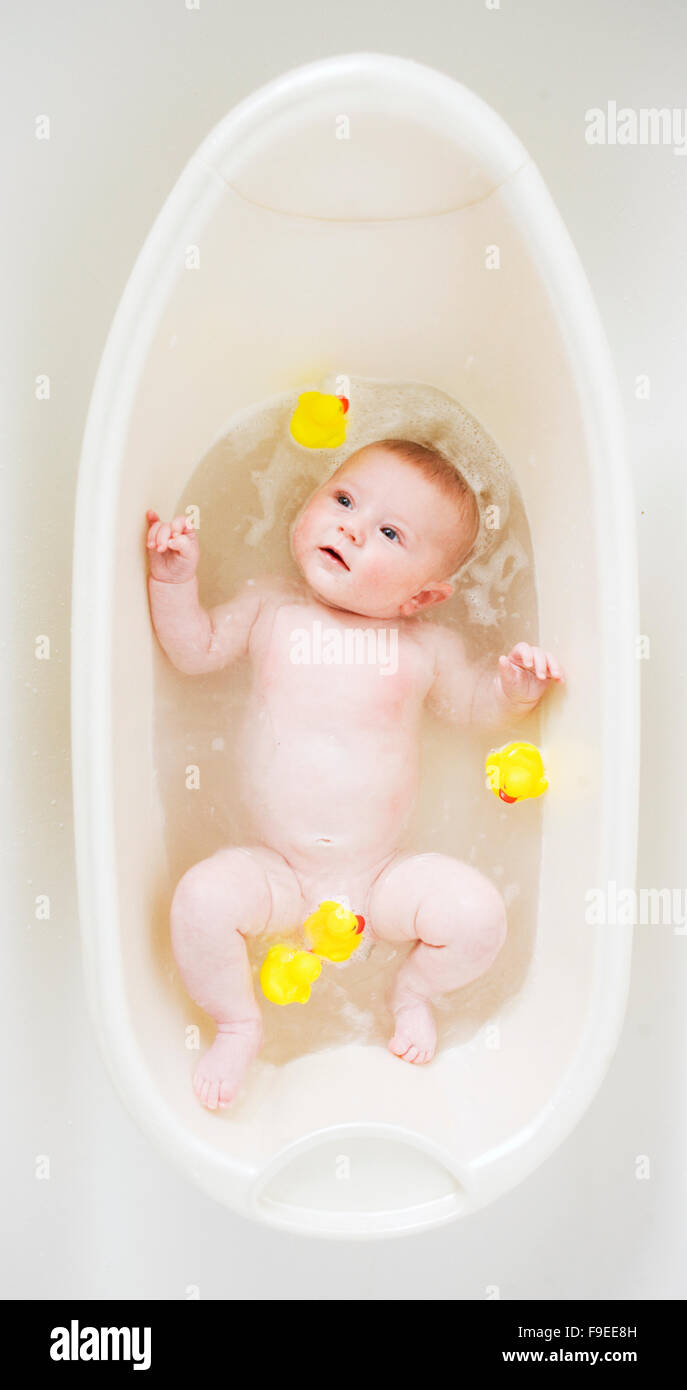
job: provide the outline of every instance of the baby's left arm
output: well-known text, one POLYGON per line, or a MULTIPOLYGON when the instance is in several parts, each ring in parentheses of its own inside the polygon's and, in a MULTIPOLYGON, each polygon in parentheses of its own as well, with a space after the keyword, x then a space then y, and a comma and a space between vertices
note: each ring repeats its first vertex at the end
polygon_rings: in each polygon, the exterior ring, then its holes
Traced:
POLYGON ((559 683, 565 678, 557 659, 550 653, 524 642, 518 643, 508 655, 499 656, 497 667, 477 668, 469 664, 462 639, 447 628, 434 628, 433 638, 435 677, 429 693, 429 704, 439 716, 463 723, 472 722, 483 725, 500 725, 514 718, 520 718, 535 709, 551 682, 559 683))

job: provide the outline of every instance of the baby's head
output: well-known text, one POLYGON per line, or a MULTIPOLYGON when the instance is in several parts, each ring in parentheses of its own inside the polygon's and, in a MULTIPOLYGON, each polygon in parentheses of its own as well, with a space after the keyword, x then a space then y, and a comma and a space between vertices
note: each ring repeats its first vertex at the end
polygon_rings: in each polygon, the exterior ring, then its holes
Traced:
POLYGON ((449 460, 432 448, 404 440, 378 440, 358 450, 312 495, 292 529, 293 554, 311 590, 327 604, 353 613, 378 618, 408 617, 448 598, 453 592, 452 576, 470 552, 479 530, 479 510, 474 493, 449 460))

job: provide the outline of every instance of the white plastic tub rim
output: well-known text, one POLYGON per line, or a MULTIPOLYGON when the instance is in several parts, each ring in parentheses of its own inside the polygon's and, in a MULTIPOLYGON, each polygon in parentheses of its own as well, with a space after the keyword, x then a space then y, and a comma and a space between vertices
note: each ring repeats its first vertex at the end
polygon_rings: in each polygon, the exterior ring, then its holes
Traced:
POLYGON ((371 52, 327 59, 294 70, 256 92, 226 116, 199 147, 163 207, 142 248, 114 318, 95 383, 82 448, 75 523, 72 657, 74 802, 79 902, 85 970, 92 1016, 109 1071, 124 1102, 163 1153, 205 1191, 240 1212, 278 1227, 315 1235, 360 1238, 422 1230, 473 1211, 515 1186, 549 1156, 577 1124, 605 1075, 620 1033, 628 985, 631 939, 611 932, 597 953, 585 1031, 573 1063, 534 1122, 464 1172, 452 1157, 411 1132, 388 1135, 382 1126, 333 1127, 298 1143, 257 1174, 192 1134, 153 1088, 130 1029, 118 939, 119 901, 114 849, 110 640, 115 553, 109 534, 132 404, 155 330, 177 271, 176 250, 189 210, 222 198, 222 176, 208 183, 207 169, 217 174, 224 152, 248 145, 256 131, 315 92, 325 92, 341 81, 365 82, 381 91, 407 92, 434 112, 438 127, 469 124, 471 144, 492 189, 505 186, 513 216, 521 218, 536 245, 542 279, 547 284, 584 400, 586 422, 606 463, 595 481, 606 541, 600 559, 615 637, 608 675, 613 685, 625 684, 624 700, 606 716, 602 781, 609 799, 604 821, 604 860, 618 883, 633 884, 637 810, 638 708, 634 643, 637 626, 636 575, 631 493, 626 473, 621 413, 607 345, 587 282, 565 227, 532 161, 505 123, 475 95, 446 76, 409 60, 371 52), (429 1201, 385 1211, 308 1211, 278 1195, 279 1174, 289 1160, 344 1134, 349 1141, 404 1141, 446 1168, 448 1188, 429 1201))

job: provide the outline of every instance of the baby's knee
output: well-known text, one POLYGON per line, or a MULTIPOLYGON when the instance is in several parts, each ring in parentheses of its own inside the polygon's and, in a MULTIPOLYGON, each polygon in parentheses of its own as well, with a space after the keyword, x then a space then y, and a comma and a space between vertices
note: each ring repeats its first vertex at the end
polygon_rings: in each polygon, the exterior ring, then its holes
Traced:
POLYGON ((428 897, 422 924, 422 939, 432 945, 459 945, 462 955, 486 969, 496 957, 504 944, 507 933, 507 918, 505 904, 499 891, 485 876, 470 866, 457 863, 442 876, 442 881, 428 897))
POLYGON ((266 921, 269 911, 269 890, 264 877, 252 862, 248 853, 238 849, 222 851, 192 866, 179 880, 172 901, 170 916, 172 938, 175 945, 231 930, 239 930, 260 925, 261 915, 266 921))
POLYGON ((476 957, 480 959, 486 969, 498 955, 504 945, 507 934, 507 916, 505 904, 500 892, 489 880, 480 875, 481 883, 476 892, 476 905, 473 950, 476 957))

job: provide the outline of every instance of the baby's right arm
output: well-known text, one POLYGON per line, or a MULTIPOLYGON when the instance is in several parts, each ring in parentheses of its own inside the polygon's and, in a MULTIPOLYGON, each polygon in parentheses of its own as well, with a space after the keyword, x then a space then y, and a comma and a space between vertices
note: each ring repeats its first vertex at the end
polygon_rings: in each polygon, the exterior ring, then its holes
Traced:
POLYGON ((196 571, 199 555, 198 537, 188 518, 180 515, 172 523, 162 523, 155 511, 146 513, 149 526, 147 543, 150 565, 148 584, 152 620, 158 640, 175 667, 186 674, 202 674, 218 670, 247 652, 250 634, 261 607, 264 595, 258 586, 245 585, 234 599, 207 612, 200 604, 196 571))

